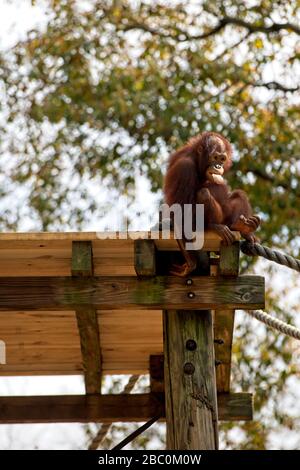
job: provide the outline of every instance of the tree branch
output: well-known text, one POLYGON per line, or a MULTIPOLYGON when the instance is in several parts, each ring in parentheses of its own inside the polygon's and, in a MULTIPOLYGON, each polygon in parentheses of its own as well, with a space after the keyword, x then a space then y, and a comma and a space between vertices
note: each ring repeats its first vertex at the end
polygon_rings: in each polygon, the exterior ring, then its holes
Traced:
MULTIPOLYGON (((254 24, 235 17, 225 16, 224 18, 220 19, 215 27, 204 33, 197 35, 190 35, 188 32, 176 27, 177 40, 181 41, 192 40, 198 40, 205 39, 216 34, 222 30, 228 25, 236 25, 247 29, 251 33, 261 32, 266 34, 280 32, 278 31, 284 30, 291 31, 299 35, 300 35, 300 27, 289 22, 281 23, 274 23, 268 27, 264 24, 254 24), (178 35, 183 35, 185 38, 179 39, 178 35)), ((123 30, 128 31, 134 29, 141 29, 152 34, 167 38, 174 38, 174 34, 163 32, 149 26, 144 23, 138 22, 134 22, 124 27, 123 30)))
POLYGON ((252 82, 247 82, 247 84, 253 87, 264 87, 271 90, 277 90, 285 92, 294 92, 300 90, 300 86, 292 87, 287 87, 275 81, 270 81, 272 82, 265 82, 267 83, 261 82, 254 83, 252 82))

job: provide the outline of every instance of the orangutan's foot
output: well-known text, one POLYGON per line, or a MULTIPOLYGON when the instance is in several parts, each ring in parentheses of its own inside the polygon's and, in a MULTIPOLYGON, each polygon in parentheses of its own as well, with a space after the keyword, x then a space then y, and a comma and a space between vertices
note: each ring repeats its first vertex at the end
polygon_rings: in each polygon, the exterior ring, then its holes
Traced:
POLYGON ((185 263, 181 265, 175 264, 172 265, 170 272, 171 275, 174 275, 179 277, 183 277, 187 276, 193 272, 196 268, 197 267, 197 263, 196 259, 194 260, 193 260, 189 263, 185 262, 185 263))
POLYGON ((260 219, 259 217, 254 215, 247 218, 245 216, 241 215, 235 223, 230 226, 231 230, 235 230, 240 232, 244 236, 253 232, 256 231, 260 224, 260 219))

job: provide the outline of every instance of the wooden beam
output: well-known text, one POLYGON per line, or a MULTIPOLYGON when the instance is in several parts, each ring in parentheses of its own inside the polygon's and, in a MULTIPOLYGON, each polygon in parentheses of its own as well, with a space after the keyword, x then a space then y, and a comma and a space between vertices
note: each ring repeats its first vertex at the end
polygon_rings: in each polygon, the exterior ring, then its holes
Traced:
POLYGON ((164 352, 165 358, 164 365, 167 430, 167 450, 218 450, 218 430, 217 425, 218 417, 214 350, 212 316, 211 312, 207 310, 202 312, 192 311, 170 310, 164 312, 164 352))
MULTIPOLYGON (((78 329, 80 337, 81 353, 84 373, 85 389, 87 394, 91 394, 100 393, 101 388, 102 370, 102 366, 100 342, 100 337, 96 309, 87 307, 81 307, 76 309, 76 314, 78 329)), ((92 245, 91 241, 72 241, 72 275, 80 278, 85 277, 89 277, 93 275, 93 266, 92 245)))
MULTIPOLYGON (((119 422, 146 421, 160 413, 164 418, 164 405, 152 394, 104 395, 97 394, 93 395, 36 396, 22 396, 0 397, 0 424, 29 423, 48 423, 55 422, 59 423, 70 422, 99 422, 103 423, 112 422, 119 422)), ((218 396, 219 407, 218 412, 220 420, 228 420, 232 421, 243 420, 248 420, 252 418, 252 395, 247 393, 238 393, 236 394, 226 394, 218 396)))
MULTIPOLYGON (((230 390, 231 367, 232 353, 232 347, 235 313, 234 309, 226 309, 217 309, 215 313, 215 326, 214 330, 216 362, 217 366, 216 372, 218 392, 229 392, 230 390)), ((221 245, 220 252, 220 263, 218 269, 218 274, 222 276, 232 276, 237 277, 239 274, 239 259, 240 251, 239 242, 236 242, 229 246, 221 245)))
POLYGON ((216 367, 217 388, 219 392, 229 392, 230 390, 231 359, 232 353, 232 346, 234 322, 234 310, 218 310, 215 311, 215 320, 214 331, 215 345, 216 367))
POLYGON ((150 391, 154 393, 161 394, 165 393, 164 392, 164 355, 163 354, 155 355, 150 355, 149 362, 150 388, 150 391))
POLYGON ((92 245, 92 241, 72 241, 72 264, 71 268, 72 276, 84 277, 93 276, 93 264, 92 245))
POLYGON ((219 274, 223 276, 238 276, 239 272, 239 259, 240 251, 239 242, 235 242, 229 246, 221 245, 220 250, 220 255, 219 274))
POLYGON ((136 274, 139 276, 155 276, 156 272, 156 249, 155 245, 154 240, 147 240, 139 239, 134 241, 134 263, 136 274))
POLYGON ((97 313, 95 309, 82 308, 84 309, 76 309, 76 314, 78 329, 80 337, 81 354, 84 373, 85 389, 87 394, 100 393, 101 389, 102 373, 102 364, 99 329, 97 318, 97 313))
POLYGON ((219 308, 228 309, 244 308, 251 309, 264 308, 264 278, 259 276, 241 276, 234 278, 227 278, 207 276, 194 277, 187 280, 173 276, 158 276, 147 279, 139 279, 135 277, 109 276, 101 276, 97 277, 76 278, 68 277, 0 277, 0 311, 17 310, 75 310, 79 308, 110 309, 182 309, 186 310, 215 309, 219 308))

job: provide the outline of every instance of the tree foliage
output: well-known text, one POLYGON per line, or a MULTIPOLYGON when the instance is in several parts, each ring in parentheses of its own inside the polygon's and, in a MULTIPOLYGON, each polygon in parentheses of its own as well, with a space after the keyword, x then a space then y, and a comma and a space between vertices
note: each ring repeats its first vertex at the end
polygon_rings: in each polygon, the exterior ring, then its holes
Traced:
MULTIPOLYGON (((87 214, 97 214, 99 209, 94 193, 87 188, 92 184, 118 194, 134 195, 137 173, 147 177, 154 192, 160 191, 166 155, 193 135, 204 130, 213 130, 223 134, 234 144, 234 164, 229 178, 232 187, 246 190, 257 213, 262 216, 264 223, 260 233, 262 241, 283 247, 292 242, 288 250, 297 254, 300 216, 299 147, 297 132, 299 128, 299 51, 296 46, 300 36, 298 0, 216 0, 188 1, 114 0, 81 2, 77 0, 46 0, 47 26, 30 31, 25 39, 1 54, 0 70, 3 87, 1 141, 3 158, 2 200, 13 191, 20 191, 37 226, 47 229, 72 225, 78 228, 86 220, 87 214)), ((284 391, 291 370, 288 366, 291 356, 287 340, 272 333, 258 341, 248 332, 247 325, 239 325, 236 338, 234 375, 245 391, 255 386, 257 395, 256 407, 259 420, 240 426, 246 433, 241 448, 267 448, 270 422, 264 415, 276 393, 284 391), (259 345, 251 356, 251 345, 259 345)), ((4 206, 0 221, 3 227, 18 227, 21 215, 4 206)), ((285 318, 286 313, 278 304, 275 293, 269 293, 269 308, 285 318)), ((295 425, 277 409, 272 414, 273 423, 295 425)), ((226 425, 223 432, 228 446, 232 445, 230 435, 232 425, 226 425)))

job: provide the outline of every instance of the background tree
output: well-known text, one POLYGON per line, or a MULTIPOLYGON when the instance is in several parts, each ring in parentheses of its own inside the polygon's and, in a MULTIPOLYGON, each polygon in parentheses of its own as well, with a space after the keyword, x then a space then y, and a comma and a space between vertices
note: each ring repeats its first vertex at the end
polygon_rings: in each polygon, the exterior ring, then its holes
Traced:
MULTIPOLYGON (((69 227, 79 228, 105 212, 101 199, 107 193, 111 199, 125 193, 134 199, 137 178, 140 174, 149 181, 153 192, 160 192, 166 156, 191 136, 203 130, 214 130, 225 135, 234 144, 234 164, 229 178, 232 186, 246 189, 256 213, 262 215, 263 223, 260 235, 263 242, 286 249, 297 256, 299 250, 300 183, 299 144, 296 137, 299 126, 299 35, 299 0, 145 1, 110 0, 104 1, 48 0, 43 2, 47 13, 47 27, 29 31, 27 38, 2 54, 0 71, 3 88, 1 138, 3 175, 0 179, 2 199, 0 221, 2 228, 18 228, 28 216, 34 227, 45 230, 69 227), (19 204, 11 205, 11 192, 18 195, 19 204)), ((243 316, 236 328, 233 382, 245 391, 256 389, 256 419, 251 423, 223 426, 223 446, 255 449, 268 447, 272 430, 298 429, 298 422, 285 407, 276 405, 288 392, 288 386, 298 373, 292 357, 294 343, 254 323, 243 316)), ((268 291, 268 310, 285 319, 294 314, 291 306, 289 315, 280 300, 291 293, 275 283, 277 290, 268 291)), ((291 276, 289 280, 291 287, 295 279, 291 276)))

